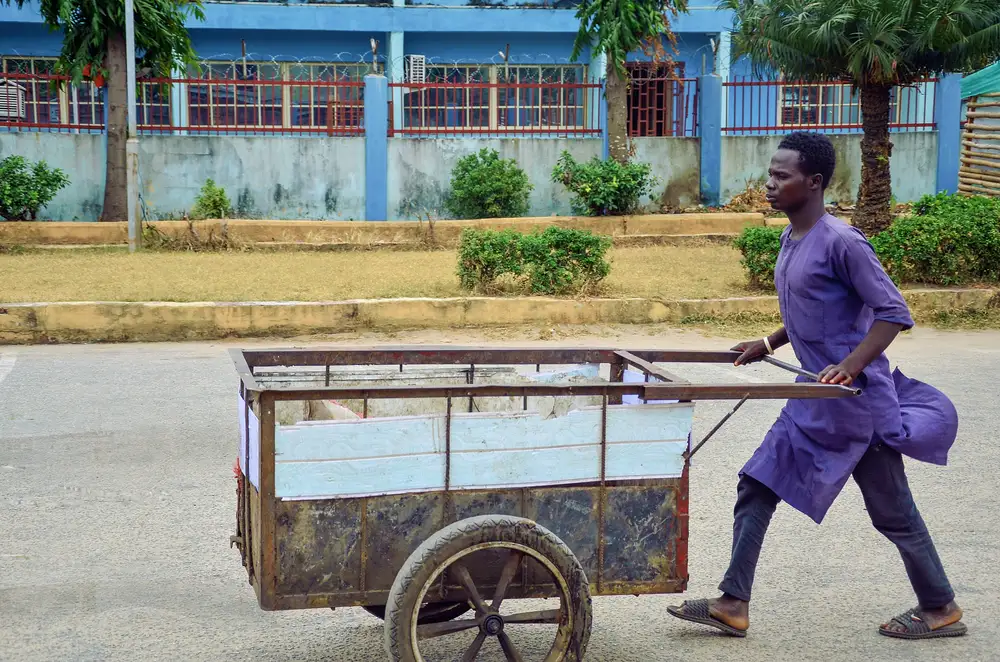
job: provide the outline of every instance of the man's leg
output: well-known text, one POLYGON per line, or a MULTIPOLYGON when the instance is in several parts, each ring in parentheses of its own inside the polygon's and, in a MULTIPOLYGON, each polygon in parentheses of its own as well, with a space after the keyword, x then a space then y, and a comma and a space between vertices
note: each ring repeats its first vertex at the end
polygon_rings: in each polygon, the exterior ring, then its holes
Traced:
POLYGON ((723 596, 717 599, 690 601, 669 610, 673 615, 706 624, 721 623, 741 633, 749 628, 748 608, 756 568, 764 538, 772 516, 780 499, 770 488, 747 475, 742 475, 738 484, 736 504, 734 508, 733 542, 730 565, 720 586, 723 596))
POLYGON ((756 568, 766 532, 780 499, 772 490, 752 477, 745 475, 740 478, 737 489, 737 500, 734 510, 733 541, 730 565, 719 588, 725 595, 740 601, 749 602, 756 568))
MULTIPOLYGON (((954 601, 954 593, 930 535, 914 501, 906 478, 902 456, 896 451, 878 442, 868 450, 855 469, 853 476, 862 493, 866 507, 875 528, 897 546, 913 589, 918 599, 920 614, 917 619, 925 622, 933 630, 959 622, 963 613, 954 601)), ((897 632, 905 632, 907 627, 895 621, 882 627, 897 632)))

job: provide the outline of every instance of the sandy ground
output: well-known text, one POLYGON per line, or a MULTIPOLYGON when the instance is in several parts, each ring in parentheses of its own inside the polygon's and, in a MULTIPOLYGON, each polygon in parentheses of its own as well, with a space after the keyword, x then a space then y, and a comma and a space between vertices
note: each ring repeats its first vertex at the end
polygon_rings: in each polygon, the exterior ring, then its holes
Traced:
MULTIPOLYGON (((231 347, 331 344, 612 345, 623 347, 728 348, 734 340, 670 331, 605 327, 578 330, 546 329, 450 333, 418 332, 387 337, 364 334, 298 341, 0 348, 0 660, 261 660, 371 662, 384 660, 381 622, 357 609, 269 613, 259 610, 236 552, 227 546, 236 519, 231 466, 236 450, 236 377, 226 351, 231 347)), ((1000 561, 1000 525, 996 520, 998 460, 995 375, 1000 367, 1000 333, 951 333, 920 331, 899 339, 890 355, 908 375, 931 382, 953 397, 963 420, 948 468, 909 462, 910 481, 966 613, 970 635, 956 640, 916 643, 888 640, 875 634, 875 625, 915 604, 897 552, 871 528, 855 485, 849 484, 821 527, 784 505, 775 516, 759 567, 750 637, 736 641, 670 618, 664 610, 683 596, 595 598, 595 623, 588 659, 611 662, 731 659, 781 661, 1000 660, 1000 626, 992 616, 1000 561)), ((691 474, 690 590, 686 597, 713 595, 728 558, 736 475, 776 416, 781 403, 751 402, 697 455, 691 474)), ((770 367, 670 366, 685 377, 704 382, 787 378, 770 367)), ((699 403, 694 436, 701 437, 732 403, 699 403)), ((522 642, 526 657, 542 643, 528 636, 522 642)), ((503 659, 495 649, 484 660, 503 659)))

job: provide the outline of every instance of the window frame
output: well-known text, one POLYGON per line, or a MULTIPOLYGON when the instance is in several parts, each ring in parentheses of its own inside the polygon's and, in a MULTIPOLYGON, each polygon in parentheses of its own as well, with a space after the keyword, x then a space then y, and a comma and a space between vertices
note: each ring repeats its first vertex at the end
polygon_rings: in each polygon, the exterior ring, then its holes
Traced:
MULTIPOLYGON (((781 78, 777 87, 777 109, 776 126, 780 128, 813 128, 836 127, 840 129, 861 129, 862 125, 860 97, 859 93, 851 88, 850 83, 837 83, 833 82, 788 84, 781 78), (813 103, 786 104, 786 89, 799 90, 817 90, 817 101, 813 103), (803 110, 812 107, 816 109, 819 122, 785 122, 785 110, 791 110, 799 112, 801 118, 803 110), (841 101, 825 101, 826 91, 834 91, 841 101), (832 109, 835 114, 833 121, 825 121, 824 114, 825 109, 832 109), (856 112, 856 121, 844 121, 845 112, 848 120, 853 120, 856 112), (848 99, 849 103, 844 103, 844 98, 848 99)), ((890 99, 889 126, 902 124, 902 107, 899 102, 901 95, 899 86, 894 86, 890 92, 890 99)))
POLYGON ((192 131, 217 132, 316 133, 363 129, 363 93, 362 85, 312 85, 308 83, 361 82, 369 66, 362 63, 332 62, 206 60, 201 62, 202 74, 196 81, 192 75, 184 101, 188 115, 187 129, 192 131), (236 103, 243 92, 254 98, 248 103, 236 103), (204 102, 193 100, 199 88, 204 89, 204 102), (220 110, 232 118, 231 122, 219 121, 220 110), (325 70, 334 71, 334 80, 322 77, 325 70), (239 85, 240 80, 256 81, 251 85, 239 85), (330 112, 335 112, 336 122, 329 123, 330 112), (213 68, 227 75, 213 76, 213 68), (219 100, 219 96, 231 96, 232 100, 219 100), (308 79, 301 76, 301 70, 308 71, 308 79), (325 123, 319 121, 325 111, 327 119, 325 123), (251 114, 254 121, 247 121, 245 116, 251 114), (296 121, 300 116, 306 118, 306 122, 296 121), (240 112, 245 113, 244 120, 240 121, 240 112), (262 78, 262 72, 271 74, 262 78))
POLYGON ((587 84, 588 66, 581 64, 470 64, 427 65, 425 83, 409 87, 404 82, 402 97, 402 131, 418 131, 422 133, 472 133, 509 132, 556 133, 586 130, 590 99, 584 88, 547 90, 543 86, 536 90, 516 86, 532 82, 521 79, 524 73, 537 72, 537 81, 545 79, 545 70, 559 70, 559 80, 556 84, 587 84), (488 87, 448 88, 448 83, 488 83, 488 87), (547 93, 558 92, 559 104, 544 103, 547 93), (544 123, 544 116, 554 111, 561 120, 556 123, 544 123), (443 125, 433 126, 430 118, 436 115, 446 118, 443 125), (464 121, 449 123, 447 117, 456 112, 464 121), (570 114, 578 115, 579 121, 574 125, 565 121, 570 114), (438 71, 444 72, 444 80, 431 80, 438 71), (573 71, 574 81, 566 82, 568 71, 573 71), (578 102, 568 103, 571 95, 579 95, 578 102), (457 81, 450 74, 462 72, 457 81), (532 121, 522 121, 526 112, 532 121), (441 94, 445 99, 438 103, 441 94), (513 113, 514 123, 509 122, 513 113))

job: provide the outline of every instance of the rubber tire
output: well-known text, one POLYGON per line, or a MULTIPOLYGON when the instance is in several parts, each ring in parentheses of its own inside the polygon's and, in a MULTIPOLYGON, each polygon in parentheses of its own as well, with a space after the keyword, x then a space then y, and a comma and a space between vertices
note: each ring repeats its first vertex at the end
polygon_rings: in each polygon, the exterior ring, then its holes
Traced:
POLYGON ((417 659, 417 652, 413 650, 410 634, 411 621, 422 588, 440 565, 462 550, 484 542, 507 542, 521 544, 538 552, 556 567, 567 583, 574 625, 566 651, 559 662, 582 662, 590 637, 592 625, 592 603, 588 578, 580 563, 568 546, 549 530, 528 519, 501 515, 486 515, 459 521, 437 532, 415 550, 403 565, 396 577, 387 600, 384 630, 384 643, 389 659, 395 662, 412 662, 417 659))
MULTIPOLYGON (((449 621, 459 617, 471 610, 467 603, 449 602, 442 602, 429 605, 424 605, 422 609, 419 624, 424 624, 437 623, 449 621), (433 609, 428 609, 428 607, 433 607, 433 609)), ((375 605, 371 606, 364 606, 363 609, 373 616, 383 620, 385 619, 386 609, 385 605, 375 605)))

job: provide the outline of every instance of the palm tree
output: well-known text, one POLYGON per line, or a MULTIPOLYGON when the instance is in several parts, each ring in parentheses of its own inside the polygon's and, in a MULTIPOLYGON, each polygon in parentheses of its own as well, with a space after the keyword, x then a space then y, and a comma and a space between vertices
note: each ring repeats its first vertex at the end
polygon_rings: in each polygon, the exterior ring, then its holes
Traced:
MULTIPOLYGON (((63 32, 63 46, 56 72, 69 76, 75 85, 85 77, 101 82, 106 79, 108 87, 108 123, 106 180, 101 220, 119 221, 127 218, 126 161, 127 119, 127 59, 125 35, 125 7, 123 0, 40 0, 40 10, 49 29, 63 32)), ((201 0, 134 0, 135 47, 139 58, 137 68, 149 69, 150 75, 168 77, 175 66, 186 67, 197 60, 184 22, 190 14, 199 20, 204 20, 201 0)), ((4 4, 14 3, 20 9, 28 0, 0 0, 4 4)))
POLYGON ((627 106, 629 79, 625 65, 627 56, 635 51, 642 51, 657 61, 672 64, 671 59, 664 46, 664 39, 672 47, 676 39, 671 30, 669 18, 687 10, 687 0, 582 0, 576 13, 581 23, 574 45, 571 60, 576 61, 582 51, 589 47, 592 53, 602 53, 607 56, 605 93, 608 103, 609 156, 620 163, 627 163, 631 153, 627 131, 627 106))
POLYGON ((911 86, 923 78, 949 72, 974 71, 1000 56, 1000 0, 724 0, 720 7, 734 11, 734 55, 747 55, 760 76, 777 70, 788 79, 811 81, 846 81, 859 92, 863 130, 861 181, 854 224, 870 235, 887 227, 892 221, 890 163, 892 145, 889 132, 890 100, 894 86, 911 86))

